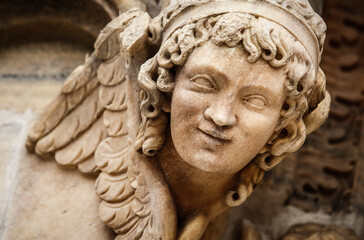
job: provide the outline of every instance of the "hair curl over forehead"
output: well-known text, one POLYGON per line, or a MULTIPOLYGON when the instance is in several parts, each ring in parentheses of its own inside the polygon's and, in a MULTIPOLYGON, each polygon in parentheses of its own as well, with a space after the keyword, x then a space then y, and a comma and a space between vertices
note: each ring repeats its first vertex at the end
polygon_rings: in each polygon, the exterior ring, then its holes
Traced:
POLYGON ((190 53, 196 48, 208 41, 212 41, 215 45, 224 45, 230 47, 242 47, 247 53, 247 61, 253 63, 261 58, 275 68, 283 68, 287 76, 285 83, 286 98, 275 130, 263 149, 255 158, 255 162, 262 168, 266 170, 271 168, 280 162, 288 153, 296 151, 304 142, 306 134, 306 129, 303 118, 311 109, 316 107, 323 97, 325 92, 324 86, 316 85, 315 67, 303 45, 280 25, 262 18, 242 13, 227 13, 216 16, 202 19, 196 22, 188 24, 177 30, 163 43, 156 55, 141 66, 138 80, 143 92, 141 96, 141 109, 143 121, 138 133, 136 145, 137 150, 141 148, 144 154, 152 155, 163 146, 167 117, 167 113, 163 111, 163 105, 168 103, 168 94, 173 92, 176 68, 185 64, 190 53))

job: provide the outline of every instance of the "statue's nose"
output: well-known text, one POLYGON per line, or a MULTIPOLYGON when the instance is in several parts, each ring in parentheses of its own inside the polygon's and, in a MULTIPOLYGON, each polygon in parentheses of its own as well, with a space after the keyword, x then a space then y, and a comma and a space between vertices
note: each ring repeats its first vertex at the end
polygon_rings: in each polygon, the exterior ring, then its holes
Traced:
POLYGON ((204 117, 209 120, 213 121, 217 126, 223 127, 227 127, 235 125, 237 120, 236 116, 234 112, 234 107, 232 102, 228 101, 220 101, 222 102, 217 102, 213 103, 207 108, 205 109, 204 113, 204 117))

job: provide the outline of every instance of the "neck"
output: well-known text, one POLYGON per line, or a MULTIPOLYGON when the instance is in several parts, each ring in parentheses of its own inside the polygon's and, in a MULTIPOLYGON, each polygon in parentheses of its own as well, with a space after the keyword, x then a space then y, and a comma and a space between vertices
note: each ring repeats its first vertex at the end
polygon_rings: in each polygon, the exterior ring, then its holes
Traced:
POLYGON ((176 203, 177 210, 179 218, 186 218, 195 212, 200 209, 205 209, 215 202, 225 197, 227 193, 233 186, 235 182, 235 174, 228 174, 212 173, 201 170, 190 165, 183 160, 177 152, 174 146, 171 138, 169 129, 168 128, 166 136, 165 144, 159 152, 157 158, 161 167, 176 203))

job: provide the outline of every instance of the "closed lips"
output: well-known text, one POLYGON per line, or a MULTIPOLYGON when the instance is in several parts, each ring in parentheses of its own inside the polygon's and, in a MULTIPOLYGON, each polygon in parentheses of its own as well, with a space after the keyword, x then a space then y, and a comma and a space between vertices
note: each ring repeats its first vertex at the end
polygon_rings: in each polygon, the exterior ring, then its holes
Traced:
POLYGON ((222 141, 231 141, 231 138, 230 138, 224 134, 217 130, 213 130, 201 128, 199 127, 198 129, 205 134, 209 135, 209 136, 219 140, 222 141))

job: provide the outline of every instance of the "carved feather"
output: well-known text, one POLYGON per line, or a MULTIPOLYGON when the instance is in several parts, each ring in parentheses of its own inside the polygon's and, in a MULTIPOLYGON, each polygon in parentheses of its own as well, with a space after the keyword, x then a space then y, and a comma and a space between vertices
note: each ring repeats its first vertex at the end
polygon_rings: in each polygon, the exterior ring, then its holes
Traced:
POLYGON ((129 153, 128 144, 128 136, 123 136, 118 138, 112 137, 107 138, 100 143, 96 151, 95 155, 96 165, 104 172, 112 174, 117 173, 125 172, 128 166, 127 158, 129 153))
POLYGON ((118 136, 125 135, 128 133, 126 121, 122 121, 123 117, 125 117, 125 113, 122 111, 112 111, 106 110, 104 113, 103 117, 104 119, 104 124, 106 127, 108 131, 108 135, 111 136, 118 136))
POLYGON ((73 92, 69 94, 66 94, 67 98, 67 109, 69 109, 69 112, 73 110, 76 107, 88 96, 100 85, 98 80, 96 76, 96 74, 92 74, 93 78, 89 79, 89 82, 88 82, 80 88, 77 89, 73 92))
POLYGON ((96 149, 99 144, 107 135, 106 130, 104 126, 101 118, 99 118, 91 127, 71 144, 70 144, 56 152, 55 158, 58 163, 62 165, 75 165, 82 162, 93 155, 96 149))
POLYGON ((120 235, 118 239, 147 239, 142 237, 143 234, 147 235, 149 231, 145 228, 150 220, 149 216, 151 212, 149 199, 149 192, 144 186, 137 184, 135 185, 130 182, 127 172, 117 176, 113 176, 101 173, 98 178, 96 185, 97 192, 104 201, 100 204, 99 208, 101 219, 106 223, 113 228, 116 233, 120 235))
POLYGON ((142 239, 141 237, 144 231, 145 231, 145 227, 148 221, 148 218, 140 218, 133 210, 130 206, 134 199, 134 197, 130 197, 129 201, 110 203, 104 201, 100 204, 99 209, 100 215, 102 221, 108 223, 108 225, 112 227, 117 234, 119 234, 119 239, 142 239))
POLYGON ((98 97, 98 91, 94 91, 87 99, 87 101, 82 102, 78 107, 62 120, 62 122, 51 132, 46 136, 38 141, 36 145, 36 153, 40 155, 48 153, 53 152, 66 145, 72 140, 78 137, 78 135, 84 131, 93 124, 103 111, 104 109, 99 102, 98 97))
POLYGON ((130 182, 126 173, 121 174, 117 175, 110 175, 103 173, 101 173, 98 178, 96 182, 96 191, 100 196, 103 200, 110 201, 122 201, 134 194, 135 189, 131 186, 130 182))
POLYGON ((132 9, 125 13, 121 15, 110 22, 100 33, 95 43, 95 52, 98 58, 105 60, 105 59, 109 59, 115 56, 119 52, 120 48, 120 44, 117 33, 121 32, 129 25, 132 20, 145 13, 137 9, 132 9))
POLYGON ((100 171, 96 165, 95 162, 93 155, 92 157, 91 157, 87 159, 82 162, 80 162, 77 166, 80 172, 81 172, 88 175, 98 175, 99 171, 100 171))
POLYGON ((97 73, 99 80, 103 85, 107 86, 111 86, 119 83, 125 81, 126 71, 125 73, 125 68, 126 62, 124 54, 117 54, 113 58, 102 63, 99 68, 97 73))
POLYGON ((79 89, 84 86, 92 79, 96 76, 96 71, 98 68, 101 61, 97 58, 95 54, 93 54, 86 60, 85 64, 78 66, 70 75, 65 81, 63 85, 62 92, 63 93, 65 94, 73 92, 79 89))
POLYGON ((68 112, 67 105, 65 97, 62 95, 53 101, 46 107, 44 111, 35 122, 33 122, 28 133, 27 144, 27 149, 32 152, 34 151, 35 142, 54 128, 62 119, 66 114, 68 112))
MULTIPOLYGON (((68 114, 79 104, 92 92, 99 86, 99 81, 95 78, 90 78, 88 82, 83 85, 72 92, 65 94, 61 93, 58 97, 47 106, 37 120, 33 122, 31 126, 28 134, 27 145, 28 150, 32 152, 34 151, 35 142, 36 142, 47 134, 55 128, 65 117, 68 114)), ((96 65, 99 65, 98 60, 94 60, 97 61, 96 65)), ((94 72, 91 76, 96 74, 94 72)), ((73 80, 76 81, 76 79, 73 80)))
POLYGON ((126 110, 127 108, 127 104, 125 90, 124 91, 125 87, 123 84, 118 84, 118 85, 110 87, 106 86, 102 86, 100 90, 100 100, 104 107, 109 110, 116 111, 126 110))

